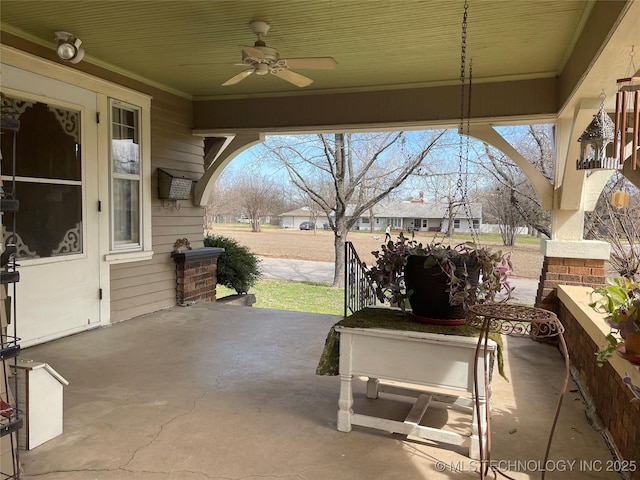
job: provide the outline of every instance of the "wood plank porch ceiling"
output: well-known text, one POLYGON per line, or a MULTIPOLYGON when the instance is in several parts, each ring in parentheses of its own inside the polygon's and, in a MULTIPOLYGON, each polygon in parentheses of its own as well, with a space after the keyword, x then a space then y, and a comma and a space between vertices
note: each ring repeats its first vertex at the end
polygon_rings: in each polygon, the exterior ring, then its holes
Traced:
MULTIPOLYGON (((396 92, 432 92, 428 98, 442 94, 459 85, 461 30, 463 0, 332 0, 298 1, 283 0, 201 1, 54 1, 26 2, 22 0, 2 0, 3 44, 20 38, 51 48, 50 59, 59 62, 54 52, 54 30, 66 30, 81 38, 87 54, 84 61, 73 68, 83 69, 85 62, 101 66, 197 101, 223 102, 225 114, 252 104, 246 101, 260 98, 267 109, 285 97, 312 96, 319 105, 323 95, 357 94, 363 92, 391 95, 396 92), (224 88, 221 84, 244 68, 233 64, 241 61, 241 45, 252 45, 255 39, 248 24, 253 20, 265 20, 272 25, 265 42, 279 51, 282 57, 334 56, 338 63, 336 71, 298 70, 315 82, 302 90, 276 77, 252 75, 236 85, 224 88)), ((478 115, 496 118, 528 115, 553 117, 575 90, 631 1, 551 0, 523 1, 489 0, 469 0, 467 59, 473 61, 473 78, 481 93, 496 95, 493 107, 478 115), (528 94, 541 97, 532 101, 541 107, 514 108, 514 103, 528 94), (500 92, 510 90, 508 101, 499 101, 500 92)), ((433 120, 454 119, 460 105, 453 105, 450 112, 438 112, 433 120)), ((201 119, 205 124, 222 120, 211 117, 210 103, 201 119)), ((258 124, 245 126, 248 130, 261 128, 258 124)), ((289 109, 298 108, 296 103, 287 105, 289 109)))

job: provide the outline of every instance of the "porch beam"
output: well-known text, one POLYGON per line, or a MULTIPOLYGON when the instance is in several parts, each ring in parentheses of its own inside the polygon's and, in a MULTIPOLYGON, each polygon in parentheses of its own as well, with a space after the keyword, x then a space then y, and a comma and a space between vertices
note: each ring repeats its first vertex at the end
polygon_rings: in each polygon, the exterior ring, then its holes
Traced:
MULTIPOLYGON (((283 97, 247 98, 200 100, 194 101, 193 125, 195 135, 226 135, 241 132, 285 133, 304 132, 319 133, 341 131, 359 131, 454 127, 459 124, 460 85, 441 85, 421 88, 314 94, 301 94, 283 97)), ((555 117, 559 108, 558 97, 558 80, 553 77, 536 79, 474 84, 473 120, 527 123, 533 121, 551 121, 555 117)))
POLYGON ((551 210, 553 206, 553 184, 546 178, 525 158, 495 130, 492 126, 487 124, 481 125, 474 124, 470 126, 469 133, 472 136, 496 148, 501 151, 506 155, 520 168, 530 181, 544 209, 551 210))

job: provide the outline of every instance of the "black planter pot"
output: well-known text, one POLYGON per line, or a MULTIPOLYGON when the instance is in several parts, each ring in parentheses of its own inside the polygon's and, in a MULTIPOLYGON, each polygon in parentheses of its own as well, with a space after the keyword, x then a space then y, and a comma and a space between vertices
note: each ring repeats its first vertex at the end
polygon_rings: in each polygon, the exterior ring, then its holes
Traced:
MULTIPOLYGON (((459 325, 465 323, 465 310, 463 305, 451 305, 449 301, 448 278, 439 265, 424 269, 425 256, 410 255, 407 260, 404 277, 407 291, 413 290, 413 294, 409 297, 409 301, 414 319, 426 323, 448 325, 459 325)), ((466 263, 469 274, 469 279, 473 287, 477 287, 479 278, 479 270, 475 268, 477 261, 474 259, 466 263)), ((462 262, 458 262, 456 266, 458 270, 463 268, 462 262)))

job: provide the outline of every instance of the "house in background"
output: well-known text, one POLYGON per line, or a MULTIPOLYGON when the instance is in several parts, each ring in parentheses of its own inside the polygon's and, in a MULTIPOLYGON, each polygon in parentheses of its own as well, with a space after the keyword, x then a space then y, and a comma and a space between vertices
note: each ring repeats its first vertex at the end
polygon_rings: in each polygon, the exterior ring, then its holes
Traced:
MULTIPOLYGON (((386 205, 377 205, 372 209, 373 217, 373 231, 384 231, 389 223, 394 230, 435 232, 446 231, 451 220, 454 222, 454 232, 467 233, 471 231, 471 224, 478 232, 482 223, 482 205, 478 203, 469 204, 471 217, 467 218, 466 209, 462 206, 455 209, 452 220, 449 216, 449 209, 447 204, 431 202, 404 201, 391 203, 386 205)), ((306 206, 280 214, 282 228, 298 228, 302 222, 309 221, 314 222, 317 228, 323 228, 329 221, 322 211, 313 212, 310 208, 306 206)), ((368 216, 360 216, 352 227, 353 230, 359 230, 370 231, 372 219, 368 216)), ((349 206, 346 211, 347 218, 353 214, 353 207, 349 206)))
POLYGON ((298 228, 302 222, 309 221, 314 222, 317 228, 323 228, 324 224, 329 222, 327 218, 322 211, 313 211, 308 207, 305 206, 300 208, 286 212, 280 215, 281 219, 281 226, 284 228, 298 228))
MULTIPOLYGON (((396 202, 382 206, 376 206, 373 210, 373 231, 384 231, 387 225, 391 225, 393 230, 435 232, 446 231, 450 222, 454 223, 453 228, 455 232, 466 233, 471 231, 471 224, 478 232, 482 223, 482 204, 473 202, 469 206, 469 215, 463 205, 455 209, 451 219, 448 204, 431 202, 423 202, 405 201, 403 202, 396 202)), ((354 229, 365 230, 371 230, 370 217, 360 217, 354 226, 354 229)))

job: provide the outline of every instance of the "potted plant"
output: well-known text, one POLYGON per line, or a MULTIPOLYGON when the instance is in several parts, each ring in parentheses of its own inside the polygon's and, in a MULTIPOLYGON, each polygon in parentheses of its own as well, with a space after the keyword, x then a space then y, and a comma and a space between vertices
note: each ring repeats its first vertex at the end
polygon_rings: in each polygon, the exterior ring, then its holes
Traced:
POLYGON ((505 296, 503 300, 510 298, 511 287, 508 282, 508 276, 512 270, 510 255, 468 242, 453 246, 449 246, 435 241, 427 245, 406 238, 401 234, 396 242, 391 241, 382 245, 381 250, 372 252, 376 260, 374 264, 365 274, 373 285, 377 298, 382 302, 387 301, 405 310, 407 298, 412 310, 412 314, 417 320, 425 322, 451 325, 464 323, 465 310, 470 305, 495 301, 498 293, 504 290, 505 296))
POLYGON ((613 352, 617 351, 622 357, 634 363, 640 363, 640 283, 625 277, 618 277, 614 278, 608 278, 605 286, 595 288, 591 293, 591 301, 589 305, 597 312, 606 314, 603 320, 613 329, 606 337, 607 345, 596 353, 599 365, 606 362, 613 352), (592 299, 595 294, 600 295, 598 299, 592 299))

